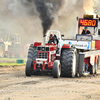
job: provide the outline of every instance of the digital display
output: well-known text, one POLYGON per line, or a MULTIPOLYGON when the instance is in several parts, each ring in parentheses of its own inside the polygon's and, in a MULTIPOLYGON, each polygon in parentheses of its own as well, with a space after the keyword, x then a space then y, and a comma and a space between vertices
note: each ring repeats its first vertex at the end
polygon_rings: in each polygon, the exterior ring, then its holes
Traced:
POLYGON ((79 19, 79 26, 83 26, 92 27, 97 27, 98 23, 97 19, 79 19))

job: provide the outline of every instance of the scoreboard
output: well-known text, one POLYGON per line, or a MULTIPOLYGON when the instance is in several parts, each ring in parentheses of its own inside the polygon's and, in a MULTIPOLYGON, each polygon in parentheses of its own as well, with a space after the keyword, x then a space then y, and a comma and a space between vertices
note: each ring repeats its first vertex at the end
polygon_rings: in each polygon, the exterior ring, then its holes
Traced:
POLYGON ((98 27, 98 20, 96 19, 85 19, 81 18, 80 20, 79 18, 79 26, 90 27, 98 27))

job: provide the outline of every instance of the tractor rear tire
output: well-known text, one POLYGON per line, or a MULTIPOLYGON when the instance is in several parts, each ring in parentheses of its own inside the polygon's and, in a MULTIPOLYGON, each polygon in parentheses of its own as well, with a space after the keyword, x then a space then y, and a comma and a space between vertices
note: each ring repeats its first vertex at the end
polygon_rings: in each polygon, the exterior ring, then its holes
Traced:
POLYGON ((72 48, 74 49, 70 48, 72 49, 64 49, 62 50, 61 61, 61 76, 66 77, 75 77, 76 76, 76 72, 77 58, 77 53, 76 49, 72 48))
POLYGON ((31 60, 27 60, 25 72, 26 76, 31 76, 32 72, 32 60, 30 59, 31 60))
MULTIPOLYGON (((33 64, 36 59, 37 55, 36 47, 32 46, 34 45, 32 43, 29 48, 28 55, 28 59, 26 64, 26 71, 28 68, 27 67, 29 67, 30 70, 30 66, 32 66, 33 66, 33 64), (29 61, 31 62, 32 61, 33 62, 32 65, 31 65, 30 65, 29 61), (28 65, 28 64, 29 64, 29 65, 28 65)), ((34 71, 33 67, 31 69, 31 74, 35 73, 33 72, 37 73, 38 72, 34 71)), ((27 72, 29 72, 28 70, 27 72)), ((27 77, 27 74, 26 75, 27 77)), ((29 75, 28 74, 28 76, 29 76, 29 75)))
POLYGON ((34 62, 36 60, 37 54, 36 47, 33 47, 32 43, 29 48, 28 55, 28 59, 30 59, 34 62))
POLYGON ((54 61, 53 67, 53 71, 52 71, 54 79, 55 78, 59 78, 61 74, 61 67, 60 62, 56 60, 57 61, 54 61))

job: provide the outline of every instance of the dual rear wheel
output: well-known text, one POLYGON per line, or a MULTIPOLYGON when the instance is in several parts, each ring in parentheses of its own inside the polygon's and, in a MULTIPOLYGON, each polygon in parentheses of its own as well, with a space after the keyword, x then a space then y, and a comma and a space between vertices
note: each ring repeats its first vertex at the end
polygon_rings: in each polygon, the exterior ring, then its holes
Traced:
POLYGON ((61 62, 61 76, 66 77, 75 77, 76 76, 76 72, 77 60, 77 53, 76 49, 65 49, 62 51, 61 62))
POLYGON ((53 68, 53 77, 55 78, 59 78, 60 76, 65 77, 75 77, 76 73, 77 58, 77 53, 76 49, 64 49, 63 51, 62 49, 61 61, 60 63, 57 59, 54 63, 53 68))

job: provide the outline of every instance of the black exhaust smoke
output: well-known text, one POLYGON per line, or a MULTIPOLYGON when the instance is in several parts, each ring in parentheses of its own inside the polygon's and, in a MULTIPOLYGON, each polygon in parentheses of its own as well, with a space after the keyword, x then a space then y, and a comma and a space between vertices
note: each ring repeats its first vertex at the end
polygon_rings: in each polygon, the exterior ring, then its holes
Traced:
POLYGON ((39 11, 39 16, 42 22, 41 22, 43 29, 43 35, 44 37, 48 29, 50 29, 51 24, 52 25, 54 19, 53 12, 53 5, 49 3, 45 3, 47 2, 44 0, 34 0, 34 2, 36 6, 38 13, 39 11))

